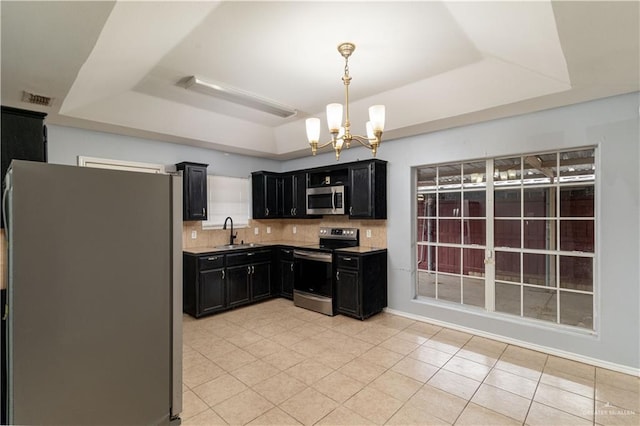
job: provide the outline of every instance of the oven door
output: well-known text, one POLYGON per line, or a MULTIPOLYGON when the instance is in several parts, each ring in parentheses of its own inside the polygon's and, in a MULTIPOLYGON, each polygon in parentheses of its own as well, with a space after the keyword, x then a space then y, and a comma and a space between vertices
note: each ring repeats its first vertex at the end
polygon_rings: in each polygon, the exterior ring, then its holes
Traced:
POLYGON ((332 267, 332 254, 327 252, 299 250, 297 248, 294 252, 294 258, 296 259, 298 267, 296 277, 294 281, 294 289, 307 293, 331 298, 333 294, 332 267))

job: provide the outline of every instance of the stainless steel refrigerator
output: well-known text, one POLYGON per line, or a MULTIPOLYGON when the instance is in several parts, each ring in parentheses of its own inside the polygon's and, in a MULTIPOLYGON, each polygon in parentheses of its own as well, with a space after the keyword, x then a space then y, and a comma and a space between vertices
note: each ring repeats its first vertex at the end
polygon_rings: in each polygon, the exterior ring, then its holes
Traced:
POLYGON ((6 330, 7 347, 6 386, 8 424, 161 424, 178 423, 182 402, 182 215, 181 177, 18 161, 13 161, 8 173, 5 201, 9 243, 6 330))

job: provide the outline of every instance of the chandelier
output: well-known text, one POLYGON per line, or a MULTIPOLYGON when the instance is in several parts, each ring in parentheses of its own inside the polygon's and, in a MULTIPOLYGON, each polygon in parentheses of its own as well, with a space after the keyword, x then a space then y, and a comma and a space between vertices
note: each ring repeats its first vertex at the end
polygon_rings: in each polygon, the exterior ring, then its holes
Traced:
POLYGON ((312 150, 312 154, 316 156, 317 150, 331 145, 336 154, 336 160, 338 160, 343 147, 349 148, 352 141, 356 141, 371 150, 374 157, 381 142, 385 119, 385 105, 374 105, 369 108, 369 120, 366 124, 366 136, 353 135, 350 130, 349 105, 349 86, 351 79, 349 75, 348 59, 355 49, 355 44, 346 42, 339 45, 337 49, 345 59, 344 75, 342 79, 345 87, 345 122, 341 124, 343 113, 343 105, 336 103, 328 104, 326 108, 327 122, 331 136, 331 140, 319 145, 320 125, 320 118, 310 118, 306 120, 306 128, 308 140, 312 150))

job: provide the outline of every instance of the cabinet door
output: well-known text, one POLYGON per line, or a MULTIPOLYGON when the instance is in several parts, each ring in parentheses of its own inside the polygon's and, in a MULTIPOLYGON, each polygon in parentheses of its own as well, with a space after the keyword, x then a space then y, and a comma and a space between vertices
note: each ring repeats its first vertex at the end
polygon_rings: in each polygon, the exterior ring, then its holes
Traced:
MULTIPOLYGON (((47 162, 47 150, 46 127, 44 124, 44 120, 47 114, 8 107, 3 106, 1 110, 1 133, 0 153, 2 189, 4 188, 5 175, 12 160, 16 159, 43 162, 47 162)), ((4 215, 2 212, 2 218, 0 222, 0 227, 4 228, 4 215)))
POLYGON ((212 313, 225 308, 226 307, 225 286, 225 269, 214 269, 199 272, 199 313, 202 314, 212 313))
POLYGON ((264 262, 251 265, 251 300, 253 301, 263 299, 271 296, 271 262, 264 262))
POLYGON ((293 193, 294 205, 294 216, 298 217, 302 217, 306 216, 306 201, 307 177, 306 173, 297 173, 293 175, 294 183, 293 187, 294 195, 293 193))
POLYGON ((344 269, 338 269, 336 273, 336 283, 337 311, 340 313, 352 316, 360 317, 359 289, 359 285, 358 281, 359 277, 358 272, 344 269))
POLYGON ((228 306, 231 307, 248 303, 250 299, 249 284, 249 274, 251 269, 249 265, 242 265, 231 267, 226 268, 227 277, 228 306))
POLYGON ((282 260, 280 263, 280 292, 281 296, 291 299, 293 298, 293 294, 295 271, 295 262, 291 260, 282 260))
POLYGON ((282 179, 282 217, 296 217, 295 207, 296 209, 296 199, 294 198, 295 192, 296 183, 295 179, 295 175, 285 175, 282 179))
POLYGON ((350 205, 349 213, 350 217, 360 217, 367 218, 373 216, 372 183, 371 164, 351 166, 349 171, 350 183, 349 189, 350 193, 349 201, 350 205))
POLYGON ((253 217, 255 219, 273 218, 281 216, 282 212, 281 197, 282 196, 278 193, 282 191, 280 178, 275 174, 260 172, 254 172, 252 175, 252 195, 253 217))
POLYGON ((206 168, 201 167, 187 166, 185 169, 185 174, 184 179, 187 186, 186 191, 187 197, 186 202, 187 210, 185 220, 207 220, 207 193, 206 168))
POLYGON ((280 204, 279 187, 279 180, 277 176, 273 175, 265 175, 264 187, 265 201, 265 217, 277 217, 282 215, 282 208, 280 204))

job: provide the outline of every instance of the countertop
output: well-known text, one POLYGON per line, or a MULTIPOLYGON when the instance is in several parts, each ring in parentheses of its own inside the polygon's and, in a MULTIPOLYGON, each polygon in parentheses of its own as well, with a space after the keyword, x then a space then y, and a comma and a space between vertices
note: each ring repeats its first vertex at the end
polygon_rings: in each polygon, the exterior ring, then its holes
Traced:
POLYGON ((365 254, 377 252, 382 252, 388 250, 385 248, 374 247, 366 246, 360 246, 356 247, 344 248, 336 249, 337 252, 345 253, 344 252, 348 253, 365 254))
MULTIPOLYGON (((197 255, 207 254, 222 253, 236 250, 265 247, 280 246, 285 246, 298 247, 302 248, 315 245, 313 243, 285 240, 277 240, 275 241, 271 241, 260 243, 255 243, 256 245, 252 247, 239 247, 234 249, 211 247, 200 247, 184 249, 183 252, 185 253, 197 255)), ((337 249, 341 252, 364 254, 380 251, 384 251, 387 249, 384 248, 365 246, 337 249)))

